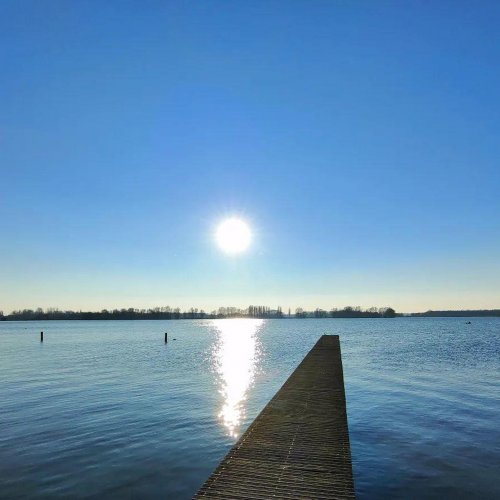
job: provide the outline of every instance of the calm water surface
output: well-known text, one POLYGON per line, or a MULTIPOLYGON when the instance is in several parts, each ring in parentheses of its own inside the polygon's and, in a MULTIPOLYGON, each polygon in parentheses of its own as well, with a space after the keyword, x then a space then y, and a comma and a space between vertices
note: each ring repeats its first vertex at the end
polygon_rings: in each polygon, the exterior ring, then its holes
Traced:
POLYGON ((399 318, 395 319, 255 320, 184 321, 0 322, 0 498, 99 498, 190 498, 323 332, 341 335, 355 481, 358 498, 500 498, 500 427, 499 422, 500 318, 473 318, 468 326, 464 318, 399 318), (164 346, 163 332, 168 331, 171 341, 164 346), (39 330, 45 331, 45 343, 39 343, 39 330))

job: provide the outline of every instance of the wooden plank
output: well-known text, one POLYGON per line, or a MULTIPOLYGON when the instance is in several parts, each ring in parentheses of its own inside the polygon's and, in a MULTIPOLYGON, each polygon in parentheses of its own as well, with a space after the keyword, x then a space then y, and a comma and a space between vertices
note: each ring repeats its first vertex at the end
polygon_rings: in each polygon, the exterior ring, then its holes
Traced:
POLYGON ((276 498, 289 499, 354 499, 355 495, 348 430, 343 373, 339 337, 335 335, 323 335, 280 389, 237 442, 193 498, 262 499, 276 498))

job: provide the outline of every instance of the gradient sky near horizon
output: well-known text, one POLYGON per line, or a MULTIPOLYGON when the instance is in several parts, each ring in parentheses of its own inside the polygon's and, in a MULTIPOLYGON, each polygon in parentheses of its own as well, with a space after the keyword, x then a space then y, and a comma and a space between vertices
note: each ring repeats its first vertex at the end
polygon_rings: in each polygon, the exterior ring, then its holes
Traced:
POLYGON ((171 306, 205 308, 259 304, 287 307, 393 306, 399 311, 500 307, 500 30, 500 2, 451 1, 262 1, 80 2, 2 1, 0 8, 0 309, 55 307, 66 309, 171 306), (239 256, 224 255, 213 242, 217 222, 236 214, 251 223, 255 238, 248 252, 239 256))

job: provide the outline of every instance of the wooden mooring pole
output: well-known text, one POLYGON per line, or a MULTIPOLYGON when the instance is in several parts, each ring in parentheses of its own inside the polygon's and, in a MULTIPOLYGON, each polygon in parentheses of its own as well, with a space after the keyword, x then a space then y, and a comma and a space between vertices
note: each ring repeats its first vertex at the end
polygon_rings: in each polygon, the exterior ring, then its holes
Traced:
POLYGON ((40 342, 43 342, 44 338, 44 334, 42 330, 40 333, 40 342))

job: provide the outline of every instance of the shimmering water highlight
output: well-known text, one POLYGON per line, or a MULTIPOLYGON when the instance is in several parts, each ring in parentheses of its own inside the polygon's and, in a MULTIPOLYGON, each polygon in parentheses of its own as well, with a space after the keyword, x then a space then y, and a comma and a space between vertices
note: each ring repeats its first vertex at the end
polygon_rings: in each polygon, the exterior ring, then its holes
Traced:
POLYGON ((359 498, 499 498, 500 492, 497 474, 500 465, 499 388, 500 318, 473 318, 468 326, 463 318, 401 318, 384 320, 283 320, 32 322, 0 323, 0 498, 124 498, 190 498, 250 422, 275 393, 322 333, 339 334, 341 338, 355 481, 359 498), (45 330, 45 343, 39 343, 39 331, 45 330), (163 332, 168 330, 170 342, 164 345, 163 332))

